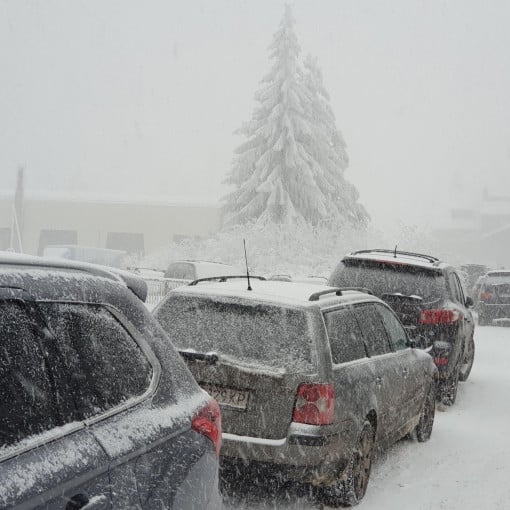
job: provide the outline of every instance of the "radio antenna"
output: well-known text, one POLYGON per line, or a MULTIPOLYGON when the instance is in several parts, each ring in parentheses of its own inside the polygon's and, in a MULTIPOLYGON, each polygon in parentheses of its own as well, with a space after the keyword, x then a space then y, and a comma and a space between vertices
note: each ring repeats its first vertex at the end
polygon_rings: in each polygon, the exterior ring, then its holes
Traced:
POLYGON ((250 278, 248 264, 247 254, 246 247, 246 243, 245 239, 243 239, 244 251, 245 256, 246 272, 248 284, 247 290, 252 292, 252 288, 250 284, 250 278))
POLYGON ((397 258, 397 246, 399 245, 395 245, 394 254, 394 258, 397 258))

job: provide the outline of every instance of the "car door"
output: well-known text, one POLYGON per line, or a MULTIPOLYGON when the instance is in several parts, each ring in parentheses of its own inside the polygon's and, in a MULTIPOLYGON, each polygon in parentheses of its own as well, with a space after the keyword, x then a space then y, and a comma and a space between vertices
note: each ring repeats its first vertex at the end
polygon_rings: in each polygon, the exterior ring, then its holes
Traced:
POLYGON ((400 365, 396 358, 380 316, 373 303, 354 306, 354 312, 364 338, 368 354, 372 362, 373 375, 374 379, 372 389, 377 401, 378 409, 378 434, 387 438, 393 437, 400 421, 399 415, 404 401, 400 386, 401 378, 400 365))
POLYGON ((353 311, 349 306, 337 309, 324 311, 323 316, 331 351, 334 388, 336 397, 335 414, 335 420, 339 425, 343 439, 348 447, 345 451, 350 451, 356 443, 360 429, 369 411, 377 406, 373 392, 374 378, 376 377, 373 367, 374 362, 368 356, 362 333, 353 311))
POLYGON ((448 279, 450 299, 452 301, 451 306, 460 313, 461 318, 458 322, 457 328, 457 338, 451 338, 452 342, 454 342, 453 351, 450 355, 450 363, 454 362, 453 367, 457 366, 461 361, 462 356, 469 337, 473 332, 474 328, 474 324, 471 312, 465 305, 465 300, 459 278, 453 270, 448 273, 448 279))
POLYGON ((464 347, 467 348, 467 342, 473 337, 474 331, 474 319, 471 310, 467 307, 466 302, 466 296, 462 285, 460 279, 457 274, 453 271, 453 275, 457 285, 458 291, 459 305, 463 306, 463 318, 464 340, 465 342, 464 347))
POLYGON ((399 385, 402 396, 402 405, 397 428, 405 429, 407 424, 420 412, 425 394, 428 389, 425 379, 425 373, 422 366, 424 362, 422 352, 415 349, 410 348, 405 330, 393 311, 385 305, 377 303, 375 306, 381 318, 395 352, 395 361, 399 364, 398 371, 400 379, 399 385))
POLYGON ((76 421, 72 411, 74 407, 71 394, 62 382, 60 367, 52 337, 41 320, 34 304, 20 299, 0 299, 0 508, 46 509, 79 509, 88 504, 87 508, 96 510, 110 508, 110 495, 108 471, 108 459, 103 450, 81 422, 76 421))

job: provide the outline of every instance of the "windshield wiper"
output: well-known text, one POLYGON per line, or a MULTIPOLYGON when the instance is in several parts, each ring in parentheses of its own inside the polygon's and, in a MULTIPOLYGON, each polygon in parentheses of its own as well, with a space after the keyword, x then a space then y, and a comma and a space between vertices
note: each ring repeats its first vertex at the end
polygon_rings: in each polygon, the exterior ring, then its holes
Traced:
POLYGON ((187 360, 194 360, 203 361, 209 364, 214 364, 220 359, 217 353, 212 351, 206 353, 198 352, 194 350, 179 350, 180 355, 187 360))

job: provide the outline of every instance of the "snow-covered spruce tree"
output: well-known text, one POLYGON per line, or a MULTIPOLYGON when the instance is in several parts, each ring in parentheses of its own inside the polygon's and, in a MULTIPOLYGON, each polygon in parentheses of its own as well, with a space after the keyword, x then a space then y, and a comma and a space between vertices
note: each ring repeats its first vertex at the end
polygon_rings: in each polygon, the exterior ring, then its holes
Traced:
POLYGON ((334 120, 320 76, 319 80, 309 71, 305 76, 298 59, 300 49, 293 29, 294 23, 290 7, 287 6, 279 29, 274 35, 270 50, 274 62, 270 71, 262 80, 263 88, 254 96, 258 103, 251 120, 243 125, 237 132, 248 140, 236 149, 231 171, 225 181, 236 188, 224 198, 226 224, 241 224, 251 221, 285 223, 300 221, 315 225, 321 223, 359 225, 366 223, 367 215, 358 203, 355 188, 344 180, 342 174, 348 162, 342 138, 334 126, 334 120), (316 88, 320 82, 321 92, 316 88))
POLYGON ((315 58, 308 55, 304 62, 305 68, 304 81, 308 94, 309 99, 307 116, 312 127, 312 135, 308 142, 308 149, 312 157, 314 176, 321 189, 328 198, 329 208, 329 219, 334 222, 343 221, 354 227, 366 226, 369 218, 365 209, 358 201, 359 195, 356 187, 345 179, 344 172, 349 162, 346 150, 346 144, 341 133, 336 126, 336 119, 330 104, 330 97, 323 84, 322 73, 315 58))

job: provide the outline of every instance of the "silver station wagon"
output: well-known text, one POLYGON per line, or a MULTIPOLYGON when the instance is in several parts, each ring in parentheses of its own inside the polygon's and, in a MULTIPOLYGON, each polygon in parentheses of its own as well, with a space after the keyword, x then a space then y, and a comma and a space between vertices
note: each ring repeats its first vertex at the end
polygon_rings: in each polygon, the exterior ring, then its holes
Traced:
POLYGON ((276 475, 280 478, 312 484, 319 500, 331 506, 356 504, 365 493, 369 479, 374 449, 377 444, 391 443, 413 432, 419 441, 426 441, 430 436, 434 420, 436 367, 427 352, 413 348, 404 328, 392 310, 380 299, 354 289, 342 289, 316 285, 252 279, 250 291, 245 278, 232 278, 221 282, 202 281, 172 291, 154 311, 155 316, 178 348, 198 382, 220 403, 223 419, 223 445, 221 453, 223 473, 255 470, 276 475))

